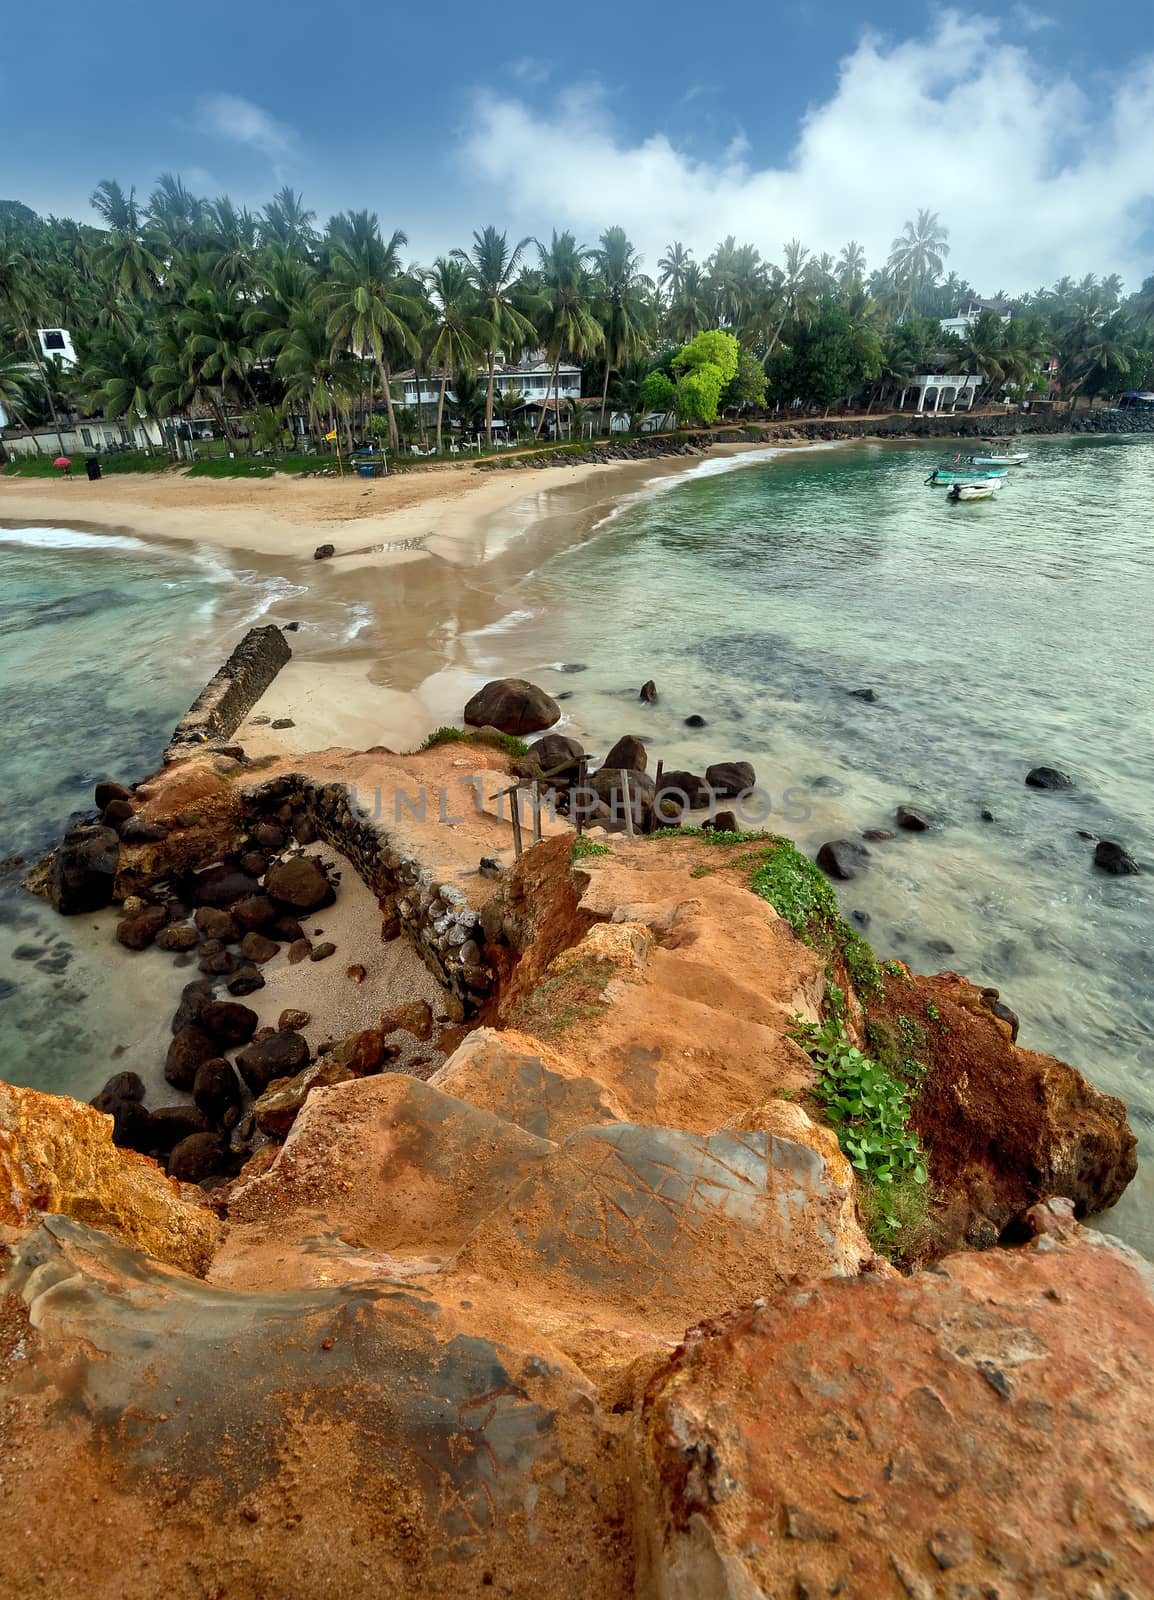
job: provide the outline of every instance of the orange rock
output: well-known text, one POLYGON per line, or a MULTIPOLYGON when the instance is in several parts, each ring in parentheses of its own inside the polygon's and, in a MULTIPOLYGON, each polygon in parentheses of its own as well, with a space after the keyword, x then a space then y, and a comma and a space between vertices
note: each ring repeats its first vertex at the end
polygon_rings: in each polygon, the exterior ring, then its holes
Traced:
POLYGON ((62 1214, 102 1230, 190 1273, 205 1273, 219 1235, 219 1224, 206 1208, 182 1199, 180 1188, 151 1159, 112 1144, 113 1118, 71 1099, 0 1082, 0 1225, 24 1229, 45 1213, 62 1214))
POLYGON ((1045 1596, 1047 1600, 1154 1594, 1154 1304, 1144 1262, 1102 1238, 1080 1230, 1075 1242, 947 1258, 936 1271, 904 1279, 827 1280, 734 1313, 692 1332, 671 1362, 651 1380, 636 1437, 642 1564, 638 1593, 709 1600, 738 1595, 978 1596, 1045 1596))

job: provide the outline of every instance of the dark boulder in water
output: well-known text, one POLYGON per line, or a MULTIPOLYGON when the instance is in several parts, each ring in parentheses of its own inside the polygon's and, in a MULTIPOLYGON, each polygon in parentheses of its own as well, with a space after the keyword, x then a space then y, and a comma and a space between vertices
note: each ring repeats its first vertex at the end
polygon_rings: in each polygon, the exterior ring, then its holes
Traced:
POLYGON ((923 813, 912 807, 903 804, 898 806, 895 815, 896 824, 905 831, 920 832, 928 831, 931 823, 923 813))
POLYGON ((132 791, 121 784, 107 780, 96 783, 94 794, 95 807, 102 812, 112 800, 119 800, 128 802, 132 800, 132 791))
POLYGON ((1094 865, 1103 871, 1112 875, 1132 875, 1140 872, 1140 866, 1131 854, 1119 843, 1102 839, 1097 845, 1094 854, 1094 865))
POLYGON ((576 773, 585 754, 583 747, 577 739, 561 734, 547 734, 531 746, 530 756, 542 772, 555 775, 553 781, 562 780, 576 773))
POLYGON ((61 915, 77 915, 104 909, 111 903, 119 856, 120 842, 115 831, 107 826, 81 825, 69 830, 55 853, 47 885, 48 899, 61 915))
POLYGON ((655 703, 658 697, 656 685, 653 680, 647 680, 640 690, 639 697, 640 701, 644 703, 655 703))
POLYGON ((662 774, 659 797, 667 797, 670 803, 680 809, 685 807, 698 808, 709 804, 711 795, 704 778, 686 770, 675 769, 662 774))
POLYGON ((544 730, 559 721, 560 712, 554 700, 542 689, 523 679, 508 678, 488 682, 468 701, 464 709, 464 723, 476 727, 493 727, 507 734, 520 736, 544 730))
POLYGON ((166 909, 161 906, 147 906, 143 910, 120 921, 116 930, 116 941, 125 948, 135 951, 143 950, 153 943, 157 935, 165 926, 168 919, 166 909))
POLYGON ((850 696, 865 703, 872 704, 876 703, 878 699, 876 691, 871 688, 861 688, 848 691, 850 696))
POLYGON ((1026 785, 1033 788, 1052 791, 1072 790, 1075 786, 1072 777, 1060 770, 1046 765, 1030 769, 1025 779, 1026 785))
POLYGON ((706 782, 718 797, 727 798, 737 798, 751 791, 756 783, 756 771, 750 763, 741 761, 715 763, 706 769, 706 782))
POLYGON ((692 714, 684 719, 684 726, 696 729, 706 727, 706 719, 698 714, 692 714))
POLYGON ((876 827, 863 830, 862 838, 871 842, 885 842, 893 840, 896 836, 892 830, 876 827))
POLYGON ((152 1148, 165 1153, 169 1152, 184 1138, 194 1133, 210 1131, 208 1120, 195 1105, 170 1105, 157 1108, 151 1115, 152 1148))
POLYGON ((817 865, 831 878, 846 881, 854 879, 864 867, 870 855, 868 848, 860 843, 845 839, 825 842, 818 851, 816 858, 817 865))
POLYGON ((627 734, 619 738, 604 758, 603 767, 613 769, 623 769, 639 773, 645 773, 647 769, 647 750, 641 739, 635 735, 627 734))

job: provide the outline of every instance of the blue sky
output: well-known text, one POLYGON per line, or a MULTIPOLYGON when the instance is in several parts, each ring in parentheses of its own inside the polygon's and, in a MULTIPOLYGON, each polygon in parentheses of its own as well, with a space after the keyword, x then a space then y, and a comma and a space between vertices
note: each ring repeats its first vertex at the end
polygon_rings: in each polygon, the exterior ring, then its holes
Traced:
POLYGON ((650 263, 674 236, 704 252, 725 232, 753 240, 771 257, 795 234, 821 251, 856 236, 876 261, 917 205, 937 208, 952 230, 951 264, 989 289, 1031 287, 1067 272, 1119 270, 1132 282, 1154 270, 1154 0, 1042 0, 961 11, 903 1, 799 0, 718 10, 671 1, 573 7, 446 3, 426 8, 196 0, 107 13, 63 0, 51 6, 8 8, 0 48, 0 95, 6 139, 0 159, 0 194, 42 210, 88 217, 87 197, 98 178, 113 175, 145 196, 160 171, 179 170, 192 187, 258 205, 283 181, 301 189, 320 215, 365 204, 409 234, 412 255, 426 260, 490 220, 525 234, 570 225, 584 241, 618 220, 635 235, 650 263))

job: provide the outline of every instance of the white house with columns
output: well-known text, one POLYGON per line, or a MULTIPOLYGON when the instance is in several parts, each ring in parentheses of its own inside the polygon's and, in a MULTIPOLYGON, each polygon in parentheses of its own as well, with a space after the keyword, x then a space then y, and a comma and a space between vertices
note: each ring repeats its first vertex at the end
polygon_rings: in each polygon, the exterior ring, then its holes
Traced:
POLYGON ((971 410, 987 381, 981 374, 922 374, 912 377, 901 391, 898 402, 898 410, 912 409, 919 413, 948 414, 971 410))

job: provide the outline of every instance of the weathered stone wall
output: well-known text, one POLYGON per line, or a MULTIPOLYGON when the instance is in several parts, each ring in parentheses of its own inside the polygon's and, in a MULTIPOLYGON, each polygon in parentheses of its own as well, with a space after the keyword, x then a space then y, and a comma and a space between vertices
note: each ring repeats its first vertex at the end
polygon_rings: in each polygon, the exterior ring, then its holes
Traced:
POLYGON ((274 817, 285 807, 308 818, 320 838, 344 855, 380 902, 386 932, 392 922, 397 933, 406 933, 435 977, 446 989, 449 1006, 462 1020, 476 1012, 496 982, 496 973, 483 961, 479 916, 457 886, 439 882, 436 873, 389 834, 382 825, 355 810, 348 787, 342 783, 319 784, 302 774, 290 774, 245 789, 242 798, 249 823, 274 817))
MULTIPOLYGON (((1027 413, 936 415, 892 414, 873 418, 796 420, 764 425, 769 438, 827 440, 866 437, 893 438, 999 438, 1046 434, 1154 432, 1154 414, 1092 410, 1070 413, 1065 408, 1027 413)), ((743 429, 739 437, 748 437, 743 429)))
POLYGON ((280 629, 273 624, 250 630, 198 696, 194 703, 177 725, 165 754, 166 761, 189 755, 190 747, 199 748, 226 740, 233 734, 282 668, 291 658, 291 651, 280 629))

